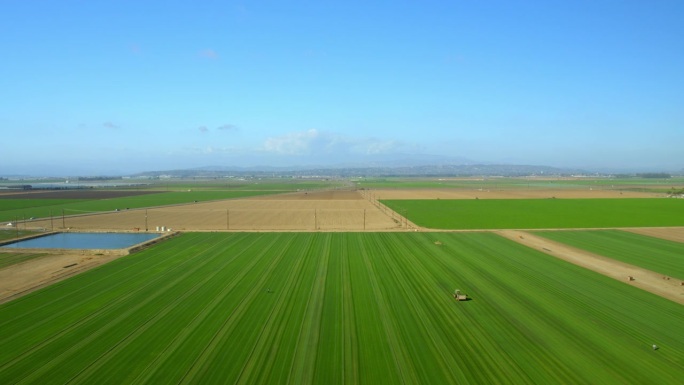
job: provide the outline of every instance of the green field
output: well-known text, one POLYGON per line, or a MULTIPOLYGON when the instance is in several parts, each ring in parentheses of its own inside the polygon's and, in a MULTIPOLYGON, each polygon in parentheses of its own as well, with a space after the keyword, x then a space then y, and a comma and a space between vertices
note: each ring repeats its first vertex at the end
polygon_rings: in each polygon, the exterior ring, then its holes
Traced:
POLYGON ((666 192, 671 189, 684 187, 684 177, 675 177, 667 179, 643 178, 547 178, 525 177, 474 177, 462 178, 440 177, 388 177, 384 178, 362 178, 355 181, 357 188, 370 189, 438 189, 450 188, 461 189, 514 190, 527 189, 586 189, 591 188, 599 190, 638 191, 666 192))
POLYGON ((272 190, 256 191, 205 191, 172 191, 143 195, 105 199, 0 199, 0 221, 11 221, 28 219, 32 217, 39 218, 47 218, 51 216, 61 216, 63 209, 66 215, 80 214, 85 212, 108 211, 159 206, 191 203, 197 201, 207 201, 225 199, 232 199, 271 194, 285 191, 272 190))
POLYGON ((602 230, 600 231, 562 231, 534 232, 538 235, 601 255, 611 258, 668 276, 684 280, 684 243, 675 242, 617 230, 602 230))
POLYGON ((419 226, 436 229, 534 229, 557 228, 602 228, 627 227, 684 226, 684 200, 676 199, 657 198, 655 199, 515 199, 507 200, 491 199, 455 200, 383 200, 382 203, 419 226))
POLYGON ((121 259, 0 306, 0 383, 201 383, 336 384, 340 383, 509 384, 642 383, 679 384, 684 376, 683 306, 488 233, 235 233, 227 234, 187 233, 141 252, 121 259), (456 287, 469 294, 472 300, 456 303, 450 295, 456 287))

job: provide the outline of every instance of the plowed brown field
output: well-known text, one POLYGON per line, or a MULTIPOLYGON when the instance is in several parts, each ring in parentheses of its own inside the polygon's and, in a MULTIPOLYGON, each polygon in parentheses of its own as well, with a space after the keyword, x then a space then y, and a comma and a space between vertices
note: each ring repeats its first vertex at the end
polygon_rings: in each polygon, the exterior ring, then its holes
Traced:
POLYGON ((83 230, 100 230, 155 231, 162 228, 183 231, 362 231, 401 230, 401 220, 394 213, 373 204, 356 191, 323 191, 321 192, 303 192, 252 198, 216 201, 145 209, 131 210, 65 217, 63 223, 61 217, 52 220, 32 221, 31 226, 58 229, 62 227, 83 230))

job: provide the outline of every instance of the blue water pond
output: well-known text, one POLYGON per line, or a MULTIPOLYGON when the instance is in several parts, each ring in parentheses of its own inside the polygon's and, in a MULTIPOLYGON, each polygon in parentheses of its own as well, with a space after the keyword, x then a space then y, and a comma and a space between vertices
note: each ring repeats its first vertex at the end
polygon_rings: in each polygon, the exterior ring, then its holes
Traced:
POLYGON ((24 248, 87 249, 120 249, 125 248, 157 238, 161 234, 151 233, 58 233, 36 238, 14 242, 0 247, 5 248, 24 248))

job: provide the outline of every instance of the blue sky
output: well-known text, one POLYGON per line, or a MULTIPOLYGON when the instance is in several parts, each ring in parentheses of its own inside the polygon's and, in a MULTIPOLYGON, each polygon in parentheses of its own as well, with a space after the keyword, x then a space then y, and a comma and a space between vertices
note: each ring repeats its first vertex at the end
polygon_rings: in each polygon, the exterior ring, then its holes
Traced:
POLYGON ((481 162, 531 164, 597 169, 682 170, 684 161, 684 1, 593 0, 557 1, 496 1, 474 0, 369 2, 353 1, 201 1, 5 1, 0 4, 0 127, 2 131, 0 175, 74 173, 105 174, 209 166, 297 166, 357 163, 419 155, 444 156, 481 162))

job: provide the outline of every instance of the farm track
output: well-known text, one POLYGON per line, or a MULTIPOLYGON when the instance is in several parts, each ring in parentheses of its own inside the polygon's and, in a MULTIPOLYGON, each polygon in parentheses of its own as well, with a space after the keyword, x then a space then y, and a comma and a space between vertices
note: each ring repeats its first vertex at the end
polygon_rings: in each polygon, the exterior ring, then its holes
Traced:
MULTIPOLYGON (((404 344, 398 331, 398 325, 393 321, 397 319, 391 316, 391 306, 388 301, 380 286, 381 284, 379 274, 376 267, 372 264, 366 248, 360 249, 363 262, 369 274, 371 288, 377 304, 377 308, 379 312, 379 318, 383 327, 389 345, 395 368, 399 376, 400 382, 405 383, 417 383, 418 381, 415 367, 409 357, 406 345, 404 344)), ((377 241, 371 244, 371 249, 376 250, 379 255, 383 255, 383 250, 377 242, 378 238, 371 241, 377 241)))
POLYGON ((268 265, 268 269, 263 273, 258 281, 248 289, 243 298, 230 314, 211 337, 205 349, 200 353, 188 372, 184 374, 179 383, 192 383, 195 378, 202 375, 208 380, 221 378, 221 373, 212 373, 207 364, 210 359, 215 357, 220 351, 219 347, 222 347, 225 342, 226 337, 232 332, 240 321, 242 321, 248 308, 254 305, 257 298, 260 294, 263 295, 263 288, 269 278, 276 268, 282 261, 289 242, 284 247, 278 246, 274 239, 256 259, 262 259, 267 254, 267 250, 274 249, 277 247, 282 247, 280 250, 275 252, 275 257, 268 265))
POLYGON ((684 304, 684 286, 678 285, 679 281, 663 279, 663 274, 628 264, 583 250, 572 247, 562 243, 538 236, 528 232, 511 230, 502 230, 497 233, 506 238, 564 260, 642 289, 681 304, 684 304), (633 281, 627 280, 629 276, 634 277, 633 281))
MULTIPOLYGON (((211 313, 215 312, 219 305, 234 288, 239 283, 243 281, 247 275, 253 271, 259 262, 263 262, 261 258, 255 258, 243 261, 246 248, 242 248, 237 251, 236 259, 236 264, 225 263, 224 269, 241 267, 235 276, 227 275, 224 279, 230 279, 230 283, 222 287, 213 285, 208 288, 206 295, 202 295, 198 300, 206 299, 202 303, 207 303, 202 306, 202 310, 187 320, 189 326, 182 330, 160 351, 159 355, 142 370, 140 374, 131 383, 149 383, 152 376, 159 372, 161 367, 168 362, 173 355, 177 353, 181 346, 187 342, 191 334, 200 328, 200 326, 206 322, 211 313)), ((253 242, 246 246, 251 247, 259 238, 255 238, 253 242)), ((162 327, 161 330, 170 330, 162 327)))

